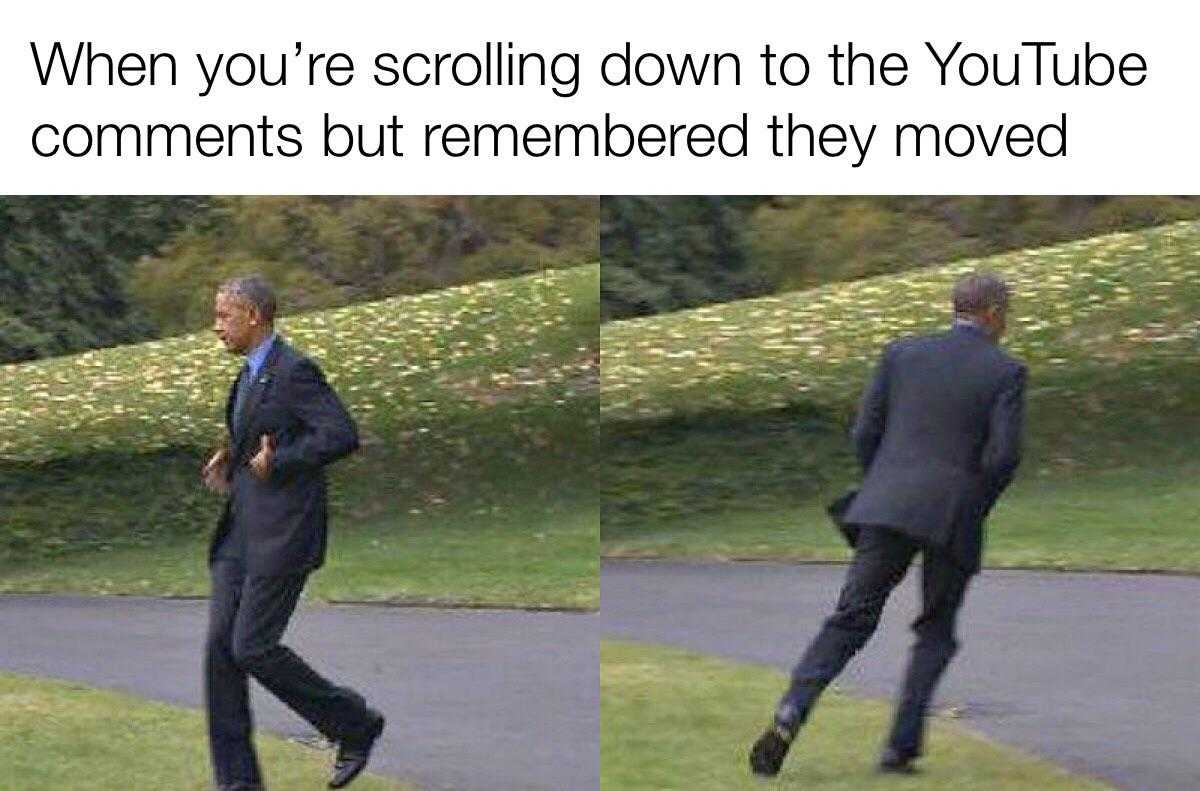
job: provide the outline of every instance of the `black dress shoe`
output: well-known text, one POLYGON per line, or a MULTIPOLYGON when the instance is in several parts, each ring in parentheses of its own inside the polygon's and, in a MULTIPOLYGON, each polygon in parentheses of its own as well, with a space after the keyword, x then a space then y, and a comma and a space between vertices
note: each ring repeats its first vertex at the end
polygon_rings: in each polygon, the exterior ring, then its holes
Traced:
POLYGON ((916 756, 888 747, 881 754, 878 768, 880 772, 885 773, 910 775, 915 774, 919 771, 912 763, 916 756))
POLYGON ((235 783, 216 786, 219 791, 264 791, 263 785, 255 783, 235 783))
POLYGON ((781 727, 773 726, 764 732, 754 744, 750 753, 749 760, 751 771, 756 775, 763 777, 773 777, 777 775, 790 746, 793 736, 781 727))
POLYGON ((372 720, 368 736, 360 740, 344 741, 339 744, 331 778, 328 784, 329 788, 336 789, 345 787, 365 769, 373 746, 383 729, 385 722, 383 715, 376 711, 369 710, 372 720))

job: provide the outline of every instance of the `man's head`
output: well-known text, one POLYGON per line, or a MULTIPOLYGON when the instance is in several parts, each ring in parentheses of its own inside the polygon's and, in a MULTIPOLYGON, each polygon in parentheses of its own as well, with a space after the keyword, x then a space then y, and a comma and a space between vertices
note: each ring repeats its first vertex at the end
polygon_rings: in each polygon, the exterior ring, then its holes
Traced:
POLYGON ((267 338, 273 330, 273 323, 277 304, 273 290, 261 276, 253 275, 229 280, 219 286, 215 297, 213 330, 231 353, 245 354, 267 338))
POLYGON ((1005 331, 1010 292, 1007 285, 999 276, 989 273, 975 273, 961 278, 955 285, 953 291, 953 305, 956 318, 967 319, 979 325, 989 336, 992 340, 999 340, 1005 331))

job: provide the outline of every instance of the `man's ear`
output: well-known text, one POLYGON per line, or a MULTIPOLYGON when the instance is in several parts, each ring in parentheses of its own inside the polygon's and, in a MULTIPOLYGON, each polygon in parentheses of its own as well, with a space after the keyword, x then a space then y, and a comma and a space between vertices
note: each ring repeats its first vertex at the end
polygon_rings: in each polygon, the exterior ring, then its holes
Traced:
POLYGON ((1006 320, 1005 309, 998 306, 990 306, 986 310, 987 323, 993 335, 997 340, 1004 331, 1006 324, 1006 320))

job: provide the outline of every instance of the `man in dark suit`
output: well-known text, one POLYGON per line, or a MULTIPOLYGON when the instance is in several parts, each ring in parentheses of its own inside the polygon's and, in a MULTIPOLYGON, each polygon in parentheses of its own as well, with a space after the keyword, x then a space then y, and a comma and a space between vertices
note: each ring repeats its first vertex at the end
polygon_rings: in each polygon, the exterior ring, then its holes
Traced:
POLYGON ((359 446, 355 424, 315 364, 292 348, 274 333, 275 296, 262 278, 252 277, 227 281, 216 294, 214 330, 229 351, 248 358, 231 390, 225 410, 230 440, 201 470, 207 487, 229 495, 208 553, 212 584, 204 673, 211 753, 217 785, 223 791, 252 791, 263 786, 253 743, 247 677, 253 677, 339 747, 329 787, 343 787, 362 771, 385 720, 351 689, 333 685, 280 642, 309 574, 322 565, 326 551, 327 513, 325 466, 353 452, 359 446))
POLYGON ((915 554, 922 554, 922 612, 912 625, 917 637, 897 705, 893 726, 878 767, 884 772, 912 772, 912 761, 921 755, 925 716, 935 686, 956 651, 955 622, 969 579, 980 568, 983 522, 1004 489, 1008 486, 1020 461, 1026 369, 996 345, 1005 330, 1009 293, 1002 279, 982 273, 962 278, 953 289, 955 324, 947 333, 898 341, 887 347, 864 396, 852 435, 865 478, 841 519, 856 548, 837 605, 793 671, 791 683, 776 711, 773 723, 752 747, 750 761, 753 773, 775 776, 792 742, 822 691, 872 636, 890 592, 903 578, 915 554))

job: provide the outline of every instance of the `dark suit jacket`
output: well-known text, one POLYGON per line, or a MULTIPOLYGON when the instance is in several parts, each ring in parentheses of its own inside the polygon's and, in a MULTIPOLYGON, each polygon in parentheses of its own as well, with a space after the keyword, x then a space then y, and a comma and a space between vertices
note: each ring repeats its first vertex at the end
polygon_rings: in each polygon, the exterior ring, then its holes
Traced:
POLYGON ((982 523, 1005 488, 1010 484, 1021 458, 1026 369, 975 329, 959 325, 947 333, 898 341, 888 346, 864 395, 852 437, 865 476, 858 494, 846 506, 841 520, 850 525, 879 525, 894 528, 926 545, 947 549, 967 572, 977 572, 982 556, 982 523))
POLYGON ((233 435, 232 414, 238 381, 231 388, 225 411, 231 437, 230 491, 209 550, 210 566, 234 525, 244 534, 246 575, 281 575, 311 571, 323 564, 327 539, 327 486, 323 467, 358 449, 357 427, 315 363, 297 352, 278 337, 248 393, 240 435, 233 435), (258 480, 247 464, 258 453, 262 434, 271 434, 276 441, 276 453, 268 480, 258 480))

